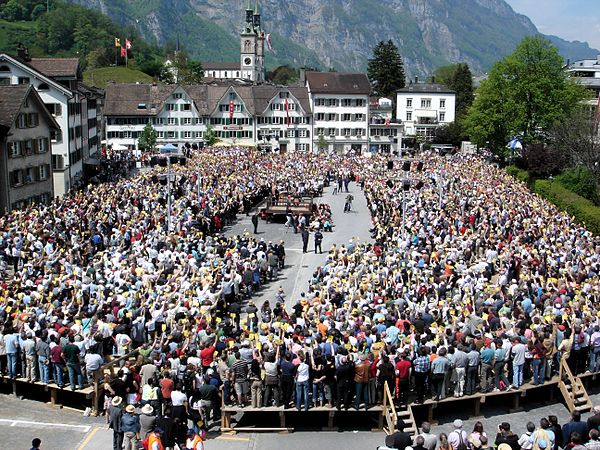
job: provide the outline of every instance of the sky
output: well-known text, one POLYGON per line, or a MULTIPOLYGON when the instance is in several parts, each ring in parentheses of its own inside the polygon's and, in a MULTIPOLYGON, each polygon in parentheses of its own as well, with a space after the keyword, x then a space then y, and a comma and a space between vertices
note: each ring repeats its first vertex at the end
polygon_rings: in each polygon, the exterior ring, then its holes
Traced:
POLYGON ((592 48, 600 49, 600 0, 506 0, 516 12, 523 14, 529 17, 541 33, 555 35, 568 40, 587 41, 592 48))

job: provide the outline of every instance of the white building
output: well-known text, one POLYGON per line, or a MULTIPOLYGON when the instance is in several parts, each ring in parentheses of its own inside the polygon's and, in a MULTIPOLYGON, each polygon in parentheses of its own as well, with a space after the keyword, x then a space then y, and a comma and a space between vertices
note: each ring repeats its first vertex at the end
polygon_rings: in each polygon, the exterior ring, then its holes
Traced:
POLYGON ((595 59, 588 59, 578 60, 571 63, 568 63, 566 69, 570 77, 574 78, 583 86, 594 92, 594 98, 589 102, 591 106, 595 106, 597 102, 597 98, 600 97, 600 55, 595 59))
POLYGON ((313 139, 313 148, 317 150, 321 135, 326 140, 327 148, 318 150, 334 151, 341 153, 346 153, 350 151, 361 152, 368 151, 369 98, 371 91, 371 86, 366 74, 362 74, 327 72, 307 72, 301 71, 301 82, 305 82, 308 92, 313 115, 312 133, 313 139))
POLYGON ((257 85, 240 82, 214 83, 201 85, 109 84, 106 88, 105 115, 107 144, 136 149, 138 136, 149 121, 157 131, 159 145, 169 143, 176 145, 199 144, 204 140, 204 134, 210 126, 218 139, 227 144, 258 146, 265 150, 294 151, 309 151, 311 140, 311 115, 307 89, 299 87, 283 87, 271 85, 257 85))
POLYGON ((402 145, 403 124, 399 121, 393 119, 393 101, 388 98, 371 97, 369 104, 369 151, 372 153, 382 153, 397 154, 402 145))
POLYGON ((101 131, 98 125, 99 106, 98 101, 100 94, 95 90, 83 86, 80 81, 79 59, 73 58, 29 58, 26 49, 20 48, 18 57, 13 57, 6 54, 0 54, 0 85, 30 84, 35 88, 47 108, 54 117, 60 128, 52 133, 52 163, 54 187, 54 196, 61 197, 75 184, 83 180, 84 164, 99 148, 101 131))
POLYGON ((419 136, 425 139, 432 138, 437 127, 454 122, 455 116, 456 97, 455 92, 442 85, 433 83, 412 83, 397 92, 397 111, 396 118, 404 124, 404 132, 406 136, 419 136))

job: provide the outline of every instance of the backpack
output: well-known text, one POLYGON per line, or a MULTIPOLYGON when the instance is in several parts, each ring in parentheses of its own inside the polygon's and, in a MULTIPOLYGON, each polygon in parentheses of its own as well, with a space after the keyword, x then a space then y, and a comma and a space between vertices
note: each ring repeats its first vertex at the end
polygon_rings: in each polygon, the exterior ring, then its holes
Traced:
POLYGON ((463 433, 461 429, 458 433, 459 437, 459 443, 457 447, 457 450, 468 450, 468 448, 464 441, 462 434, 463 433))
POLYGON ((149 450, 149 440, 150 434, 149 434, 142 440, 141 444, 143 449, 145 450, 149 450))

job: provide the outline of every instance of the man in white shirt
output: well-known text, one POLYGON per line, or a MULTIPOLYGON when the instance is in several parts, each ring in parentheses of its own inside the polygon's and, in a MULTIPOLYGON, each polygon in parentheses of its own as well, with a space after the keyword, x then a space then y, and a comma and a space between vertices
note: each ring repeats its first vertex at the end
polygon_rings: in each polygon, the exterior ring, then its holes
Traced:
POLYGON ((512 339, 513 343, 511 353, 513 360, 513 377, 512 384, 514 388, 519 388, 523 383, 523 369, 525 362, 525 357, 526 347, 521 341, 519 337, 515 337, 512 339))
POLYGON ((453 450, 459 450, 459 445, 463 444, 468 447, 468 440, 467 433, 463 429, 463 423, 461 419, 457 419, 453 422, 454 430, 448 436, 448 442, 453 450))
POLYGON ((295 382, 296 390, 296 407, 299 412, 301 409, 301 405, 302 395, 304 395, 304 403, 305 411, 308 411, 309 407, 309 393, 308 389, 309 371, 309 366, 305 362, 305 356, 300 354, 300 363, 297 368, 296 373, 296 378, 295 382))

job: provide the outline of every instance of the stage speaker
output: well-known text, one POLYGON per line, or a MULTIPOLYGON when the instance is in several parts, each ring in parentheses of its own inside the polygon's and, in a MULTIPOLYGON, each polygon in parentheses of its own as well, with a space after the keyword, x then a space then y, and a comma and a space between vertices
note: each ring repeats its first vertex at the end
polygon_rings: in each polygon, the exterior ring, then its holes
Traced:
POLYGON ((387 170, 393 170, 393 160, 388 160, 387 163, 387 170))
POLYGON ((403 190, 405 191, 409 191, 410 189, 410 181, 408 180, 403 180, 402 185, 403 190))
POLYGON ((424 164, 421 160, 417 165, 417 171, 419 172, 423 171, 424 165, 424 164))
POLYGON ((159 158, 158 161, 158 165, 161 167, 167 167, 167 159, 165 158, 159 158))
POLYGON ((411 168, 411 162, 409 161, 403 161, 402 168, 403 171, 405 172, 409 172, 411 168))

